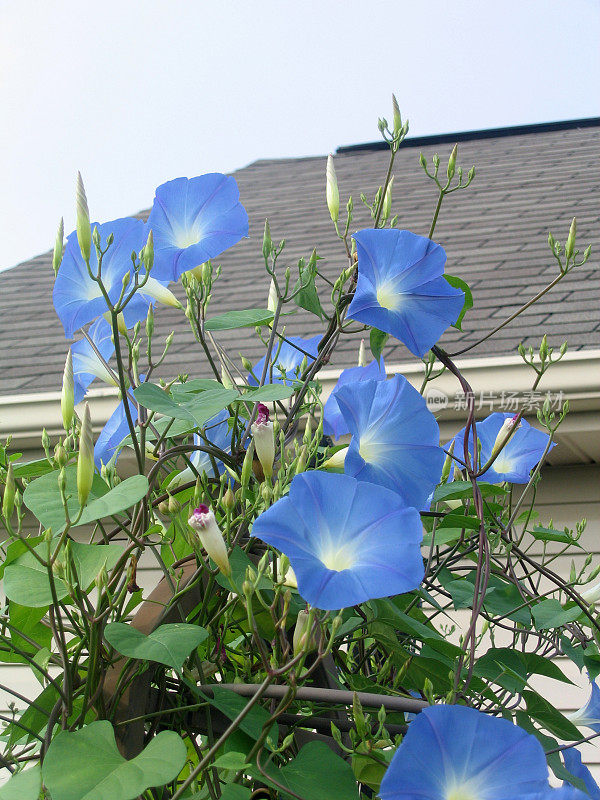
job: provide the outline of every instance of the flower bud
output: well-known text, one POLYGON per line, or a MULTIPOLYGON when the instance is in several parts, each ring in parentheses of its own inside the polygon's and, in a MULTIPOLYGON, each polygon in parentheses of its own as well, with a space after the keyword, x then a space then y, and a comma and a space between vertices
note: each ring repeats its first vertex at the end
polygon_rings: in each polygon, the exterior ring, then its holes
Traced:
POLYGON ((398 103, 396 98, 394 94, 392 94, 393 121, 393 133, 394 137, 398 136, 402 129, 402 122, 401 115, 398 103))
POLYGON ((76 227, 78 243, 84 260, 87 264, 90 258, 92 237, 87 199, 83 182, 80 171, 77 173, 76 194, 76 227))
POLYGON ((181 505, 177 499, 174 496, 170 495, 168 499, 168 514, 172 516, 177 514, 181 509, 181 505))
POLYGON ((362 337, 359 348, 358 362, 358 366, 363 367, 367 366, 367 360, 365 343, 365 339, 362 337))
POLYGON ((273 496, 273 491, 271 487, 266 483, 261 484, 261 496, 264 502, 266 507, 267 507, 271 504, 273 496))
POLYGON ((265 259, 268 259, 272 251, 273 245, 272 241, 271 236, 270 228, 268 219, 265 219, 264 231, 263 235, 262 252, 265 259))
POLYGON ((148 339, 151 339, 154 331, 154 315, 153 306, 149 304, 146 320, 146 334, 148 339))
POLYGON ((14 508, 16 489, 12 462, 9 462, 7 473, 2 505, 2 513, 6 521, 7 521, 11 518, 14 508))
POLYGON ((168 500, 163 500, 158 504, 157 508, 160 514, 164 516, 168 516, 169 512, 169 505, 168 500))
POLYGON ((225 365, 222 365, 221 372, 221 381, 223 385, 227 389, 231 389, 236 387, 228 371, 225 367, 225 365))
POLYGON ((344 467, 345 460, 348 450, 348 445, 346 445, 337 450, 333 455, 322 464, 322 467, 326 469, 343 469, 344 467))
POLYGON ((53 254, 53 259, 52 263, 55 276, 56 277, 62 260, 64 249, 64 222, 62 217, 61 217, 56 236, 53 254))
POLYGON ((235 504, 235 496, 230 486, 229 486, 223 496, 221 502, 223 508, 227 511, 233 511, 235 504))
POLYGON ((278 302, 276 286, 274 278, 271 278, 270 286, 269 291, 267 305, 268 311, 275 312, 278 302))
POLYGON ((573 218, 565 246, 565 256, 568 262, 572 258, 575 246, 576 236, 576 231, 577 227, 576 218, 573 218))
POLYGON ((64 368, 61 397, 61 411, 65 432, 69 432, 72 424, 74 412, 74 379, 72 357, 72 350, 69 348, 64 368))
POLYGON ((153 268, 154 257, 153 233, 150 229, 146 243, 140 254, 140 258, 147 273, 153 268))
POLYGON ((306 470, 306 467, 308 459, 308 448, 305 443, 301 448, 296 467, 296 475, 306 470))
POLYGON ((333 157, 330 153, 327 160, 326 175, 326 200, 330 215, 333 222, 337 222, 339 217, 339 193, 336 174, 333 161, 333 157))
POLYGON ((310 636, 312 626, 314 619, 314 614, 307 611, 299 611, 293 635, 293 651, 295 656, 299 655, 302 651, 309 652, 316 649, 316 641, 314 635, 310 636))
POLYGON ((244 458, 241 474, 240 483, 242 488, 246 488, 249 484, 252 471, 254 456, 254 445, 252 442, 247 449, 244 458))
POLYGON ((390 215, 391 211, 392 196, 394 177, 393 175, 389 180, 383 200, 382 207, 382 212, 381 217, 384 221, 388 219, 390 215))
POLYGON ((68 459, 67 453, 63 445, 59 443, 55 446, 54 453, 54 459, 57 465, 61 468, 67 465, 68 459))
POLYGON ((539 353, 541 362, 544 363, 548 357, 549 353, 547 342, 547 336, 548 335, 544 334, 541 342, 540 347, 539 353))
POLYGON ((94 449, 91 416, 88 404, 86 402, 84 410, 79 442, 79 450, 77 466, 77 482, 78 496, 80 507, 84 506, 91 490, 94 474, 94 449))
POLYGON ((201 544, 208 555, 217 565, 220 571, 226 576, 231 576, 231 568, 223 535, 216 522, 213 511, 206 504, 200 504, 193 512, 188 521, 191 528, 197 533, 201 544))
POLYGON ((108 573, 105 565, 103 565, 96 576, 94 580, 95 585, 97 590, 100 592, 107 586, 108 582, 108 573))
POLYGON ((212 275, 212 267, 209 260, 200 265, 200 272, 201 280, 204 284, 208 285, 211 281, 212 275))
POLYGON ((256 420, 251 427, 256 453, 262 467, 265 478, 270 479, 273 473, 273 465, 275 454, 275 445, 273 429, 273 423, 269 419, 269 410, 264 404, 258 403, 256 420))
POLYGON ((451 181, 454 176, 455 172, 457 155, 458 145, 459 144, 455 144, 448 161, 447 174, 448 181, 451 181))
POLYGON ((249 372, 252 370, 253 366, 252 362, 245 357, 241 355, 241 360, 243 368, 247 371, 249 372))
POLYGON ((419 160, 420 164, 423 169, 427 169, 427 162, 426 158, 422 152, 419 155, 419 160))
POLYGON ((496 456, 500 450, 502 444, 508 433, 514 429, 516 424, 517 428, 521 425, 517 421, 518 415, 513 416, 515 417, 505 419, 497 435, 492 451, 491 456, 492 458, 496 456))

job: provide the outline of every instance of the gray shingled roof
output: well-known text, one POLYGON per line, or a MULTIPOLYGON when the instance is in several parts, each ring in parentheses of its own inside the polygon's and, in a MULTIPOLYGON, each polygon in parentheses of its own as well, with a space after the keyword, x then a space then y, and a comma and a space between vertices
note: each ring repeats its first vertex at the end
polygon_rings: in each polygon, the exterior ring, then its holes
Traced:
MULTIPOLYGON (((548 229, 564 242, 572 215, 578 218, 578 243, 594 245, 592 259, 499 335, 469 353, 470 357, 511 354, 519 342, 535 344, 544 331, 553 347, 568 339, 570 350, 600 346, 598 259, 600 208, 598 201, 600 120, 553 126, 542 126, 460 136, 458 163, 467 169, 475 163, 478 175, 470 188, 452 195, 445 201, 434 238, 444 246, 448 256, 447 271, 463 278, 472 286, 476 307, 467 316, 462 333, 451 329, 442 341, 450 350, 462 348, 513 311, 555 275, 556 267, 546 244, 548 229)), ((213 314, 236 308, 265 307, 268 284, 262 266, 261 246, 264 218, 269 217, 274 241, 286 237, 285 263, 294 266, 299 256, 308 256, 314 246, 322 257, 321 268, 331 278, 345 265, 344 254, 332 230, 324 200, 325 156, 298 159, 260 160, 234 173, 250 220, 250 236, 218 259, 224 270, 214 293, 213 314)), ((0 391, 2 395, 59 389, 66 350, 63 330, 51 304, 52 283, 51 254, 44 254, 0 274, 0 391)), ((396 158, 393 212, 399 214, 401 227, 426 235, 436 200, 433 185, 422 174, 418 158, 420 148, 429 159, 436 150, 446 160, 455 137, 447 136, 406 142, 396 158)), ((388 154, 375 146, 342 150, 335 159, 343 204, 350 193, 355 199, 355 229, 370 225, 368 214, 359 201, 360 190, 372 195, 384 178, 388 154)), ((177 331, 168 363, 168 373, 206 374, 199 351, 181 313, 160 306, 155 329, 159 335, 177 331)), ((219 340, 234 353, 241 351, 252 360, 261 356, 261 345, 247 330, 222 333, 219 340)), ((288 334, 310 336, 320 331, 318 320, 303 312, 289 318, 288 334)), ((356 339, 344 338, 331 366, 345 367, 356 362, 356 339)), ((402 345, 387 348, 388 361, 399 362, 409 357, 402 345)))

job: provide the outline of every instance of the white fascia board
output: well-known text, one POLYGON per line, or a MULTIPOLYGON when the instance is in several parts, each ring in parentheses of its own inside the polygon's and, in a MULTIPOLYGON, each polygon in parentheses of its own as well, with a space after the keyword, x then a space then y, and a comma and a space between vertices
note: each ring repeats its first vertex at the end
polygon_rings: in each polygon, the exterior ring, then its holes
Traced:
MULTIPOLYGON (((569 352, 544 375, 537 390, 543 393, 562 394, 562 400, 569 399, 572 420, 577 413, 591 419, 597 416, 586 412, 600 410, 600 349, 569 352)), ((0 397, 0 439, 12 434, 14 448, 39 447, 40 434, 44 427, 50 435, 61 435, 60 391, 0 397)), ((459 359, 455 362, 477 396, 482 392, 500 398, 503 392, 515 392, 523 394, 531 390, 535 374, 518 356, 459 359)), ((116 388, 90 389, 87 395, 95 428, 100 430, 118 403, 116 388)), ((447 420, 464 417, 464 412, 453 408, 454 397, 460 387, 455 377, 447 371, 428 385, 447 396, 450 402, 442 415, 447 420)), ((402 374, 418 389, 422 383, 423 367, 420 362, 386 365, 388 375, 402 374)), ((341 369, 324 369, 318 374, 323 386, 323 400, 327 397, 335 385, 341 369)), ((490 413, 490 407, 486 404, 480 415, 490 413)))

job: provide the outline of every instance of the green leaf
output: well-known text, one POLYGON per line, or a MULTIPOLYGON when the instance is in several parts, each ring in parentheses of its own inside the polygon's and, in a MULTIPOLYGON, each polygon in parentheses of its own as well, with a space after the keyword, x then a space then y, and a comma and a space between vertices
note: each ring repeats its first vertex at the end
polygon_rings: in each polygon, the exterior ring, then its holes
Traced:
POLYGON ((205 330, 214 331, 228 330, 246 327, 252 327, 269 324, 273 319, 274 313, 266 309, 245 309, 247 310, 232 311, 221 314, 206 320, 205 325, 205 330))
MULTIPOLYGON (((438 546, 455 542, 460 538, 463 533, 463 529, 457 528, 447 528, 441 529, 437 528, 435 535, 435 545, 438 546)), ((428 547, 431 545, 432 535, 431 531, 424 534, 422 543, 423 547, 428 547)))
MULTIPOLYGON (((472 497, 473 487, 471 481, 453 481, 453 482, 439 485, 434 492, 433 502, 437 502, 445 500, 452 500, 472 497)), ((482 496, 489 496, 506 494, 507 490, 502 487, 482 482, 478 486, 482 496)))
POLYGON ((286 399, 290 397, 294 394, 294 388, 281 384, 266 384, 264 386, 247 391, 237 399, 249 402, 271 402, 286 399))
POLYGON ((11 601, 9 605, 9 613, 10 623, 17 630, 11 630, 11 642, 21 650, 33 654, 41 648, 47 648, 51 647, 52 633, 50 628, 40 622, 46 613, 46 607, 38 608, 30 608, 11 601), (29 640, 35 641, 39 647, 34 647, 29 640))
POLYGON ((301 269, 299 278, 294 288, 295 295, 294 300, 295 304, 322 319, 325 315, 318 294, 315 284, 315 275, 310 265, 301 269))
MULTIPOLYGON (((248 698, 242 697, 231 691, 217 686, 212 686, 211 695, 198 692, 203 697, 213 706, 233 721, 248 704, 248 698)), ((255 741, 261 736, 264 726, 270 718, 270 713, 261 706, 255 705, 240 723, 239 728, 255 741)), ((278 727, 276 723, 272 723, 269 729, 269 735, 276 745, 278 738, 278 727)), ((267 747, 271 748, 267 740, 267 747)))
POLYGON ((50 714, 59 696, 57 691, 53 685, 49 684, 40 693, 35 699, 35 707, 33 704, 24 710, 17 720, 23 727, 18 726, 12 723, 6 726, 3 732, 3 737, 8 737, 9 746, 13 746, 27 736, 28 741, 34 739, 28 733, 26 729, 29 729, 38 734, 47 724, 50 714))
POLYGON ((194 419, 199 427, 203 427, 209 419, 239 398, 239 392, 233 389, 228 389, 221 387, 213 389, 208 389, 200 393, 181 403, 181 408, 188 412, 192 419, 194 419))
MULTIPOLYGON (((355 777, 349 764, 337 755, 323 742, 310 742, 303 747, 296 758, 277 771, 272 765, 266 768, 267 777, 261 779, 278 789, 277 784, 269 782, 269 777, 292 792, 306 800, 358 800, 358 791, 355 777)), ((284 797, 291 797, 284 792, 284 797)))
POLYGON ((536 653, 531 653, 525 652, 520 654, 525 662, 528 674, 539 674, 565 683, 574 684, 568 677, 567 678, 557 665, 556 662, 551 660, 536 653))
POLYGON ((520 692, 525 688, 528 676, 526 665, 521 653, 507 648, 491 648, 477 660, 473 672, 477 676, 491 680, 514 694, 520 692))
POLYGON ((52 796, 52 800, 133 800, 149 788, 163 785, 175 779, 184 765, 186 754, 185 744, 177 734, 171 731, 163 731, 153 738, 144 750, 132 760, 126 761, 118 751, 112 726, 109 721, 97 721, 75 732, 61 731, 52 742, 45 758, 42 771, 44 783, 52 796))
POLYGON ((480 523, 478 517, 468 516, 452 512, 445 516, 440 522, 437 529, 451 528, 468 529, 468 530, 479 531, 480 523))
POLYGON ((458 277, 445 274, 444 277, 446 280, 452 287, 460 289, 465 293, 465 300, 461 311, 456 322, 452 326, 462 331, 462 327, 461 326, 463 318, 468 310, 473 307, 473 298, 471 290, 469 286, 465 281, 458 277))
MULTIPOLYGON (((5 568, 4 585, 6 596, 12 601, 31 608, 48 607, 53 601, 47 568, 37 560, 32 553, 26 552, 5 568)), ((109 571, 114 567, 123 553, 121 545, 104 545, 70 542, 77 578, 80 586, 84 591, 88 589, 103 566, 109 571)), ((55 587, 58 601, 64 599, 69 593, 65 582, 55 575, 55 587)), ((48 548, 45 542, 34 549, 46 561, 48 554, 48 548)))
POLYGON ((580 739, 581 735, 577 727, 564 716, 545 699, 536 692, 528 690, 524 690, 522 694, 526 702, 527 710, 530 716, 545 727, 545 728, 558 737, 567 741, 574 741, 580 739))
POLYGON ((385 345, 390 335, 375 328, 371 328, 370 335, 370 348, 373 355, 376 360, 379 363, 385 345))
POLYGON ((151 383, 143 383, 135 389, 133 393, 137 401, 143 406, 148 409, 172 418, 190 421, 194 421, 189 412, 183 408, 159 386, 151 383))
POLYGON ((134 475, 123 481, 101 497, 88 503, 79 521, 73 527, 83 525, 105 517, 115 515, 133 506, 145 496, 149 489, 148 478, 144 475, 134 475))
POLYGON ((39 764, 31 768, 13 775, 4 785, 0 787, 0 800, 37 800, 41 789, 41 770, 39 764))
MULTIPOLYGON (((58 471, 54 470, 32 481, 26 488, 24 494, 24 502, 41 523, 44 528, 51 528, 55 535, 61 532, 65 525, 66 520, 63 505, 58 487, 58 471)), ((75 519, 80 509, 78 498, 76 475, 77 466, 73 464, 65 468, 66 486, 66 494, 70 497, 68 501, 69 514, 71 519, 75 519)), ((88 503, 108 493, 110 488, 97 473, 94 477, 88 503)))
POLYGON ((537 540, 544 541, 553 541, 567 544, 571 544, 580 547, 580 546, 569 534, 564 531, 559 531, 554 529, 537 526, 529 533, 537 540))
POLYGON ((185 623, 163 624, 147 636, 127 623, 113 622, 106 626, 104 635, 107 642, 120 653, 130 658, 157 662, 171 667, 176 670, 180 671, 184 661, 194 649, 208 637, 208 632, 202 627, 185 623))
POLYGON ((50 462, 45 458, 19 464, 14 462, 13 466, 14 478, 24 478, 31 479, 51 472, 54 468, 50 462))
POLYGON ((580 608, 576 606, 566 609, 563 608, 559 601, 553 598, 549 598, 535 605, 532 609, 535 625, 538 630, 543 630, 553 628, 558 628, 577 619, 582 612, 580 608))

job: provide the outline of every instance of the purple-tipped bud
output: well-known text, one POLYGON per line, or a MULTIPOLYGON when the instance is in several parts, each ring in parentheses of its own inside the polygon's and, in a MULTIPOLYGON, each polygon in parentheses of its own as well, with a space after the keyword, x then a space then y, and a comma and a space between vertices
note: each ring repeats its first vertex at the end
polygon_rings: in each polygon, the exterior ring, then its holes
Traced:
POLYGON ((273 473, 273 465, 275 454, 275 447, 273 425, 269 418, 269 409, 263 403, 258 403, 256 421, 252 424, 251 429, 255 446, 256 454, 260 462, 266 479, 270 479, 273 473))
POLYGON ((231 569, 228 557, 226 545, 221 531, 216 522, 213 511, 205 504, 200 504, 194 510, 188 521, 191 528, 197 533, 201 544, 209 556, 215 562, 222 573, 227 576, 231 576, 231 569))

